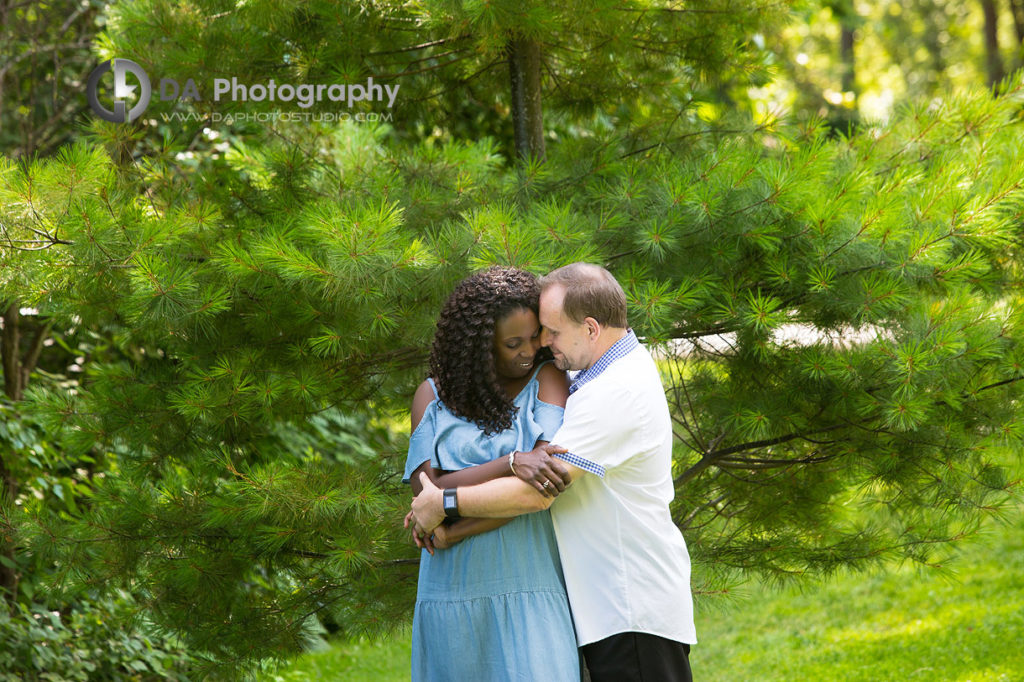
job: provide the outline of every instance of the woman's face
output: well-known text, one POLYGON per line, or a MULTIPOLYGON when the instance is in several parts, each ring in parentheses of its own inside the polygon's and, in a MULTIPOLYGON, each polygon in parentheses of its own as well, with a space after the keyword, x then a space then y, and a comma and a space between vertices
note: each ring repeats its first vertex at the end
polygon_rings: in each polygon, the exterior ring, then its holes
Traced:
POLYGON ((535 356, 540 347, 540 326, 536 314, 530 309, 520 308, 499 319, 495 325, 493 351, 496 372, 499 378, 514 379, 526 376, 533 369, 535 356))

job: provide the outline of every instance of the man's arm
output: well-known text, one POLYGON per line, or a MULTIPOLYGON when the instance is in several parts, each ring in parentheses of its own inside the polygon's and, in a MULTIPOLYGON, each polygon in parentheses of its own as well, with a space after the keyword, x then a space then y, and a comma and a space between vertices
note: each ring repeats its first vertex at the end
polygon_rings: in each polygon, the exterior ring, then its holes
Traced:
MULTIPOLYGON (((554 445, 551 449, 541 448, 547 441, 538 441, 533 451, 523 453, 518 451, 519 464, 515 472, 518 477, 508 477, 524 481, 541 496, 550 500, 565 490, 569 483, 570 477, 567 464, 552 457, 548 450, 556 452, 565 450, 554 445)), ((446 549, 466 538, 496 529, 511 521, 513 517, 477 517, 462 511, 459 519, 431 530, 435 533, 420 535, 415 526, 412 533, 416 546, 427 549, 432 555, 435 548, 446 549)), ((453 472, 445 472, 431 467, 427 461, 415 471, 410 481, 415 495, 420 495, 423 489, 421 474, 427 478, 435 489, 459 487, 461 491, 511 473, 511 467, 506 471, 495 473, 494 462, 506 462, 510 458, 506 456, 488 463, 453 472)), ((404 526, 409 527, 411 519, 407 518, 404 526)))
MULTIPOLYGON (((505 477, 480 484, 458 488, 458 509, 460 516, 479 518, 506 518, 547 509, 555 498, 545 496, 529 484, 515 477, 505 477)), ((414 498, 412 505, 413 519, 417 532, 430 534, 443 520, 442 490, 432 483, 425 473, 420 474, 422 492, 414 498)), ((570 481, 586 472, 563 461, 570 481)), ((561 450, 558 446, 547 445, 539 448, 561 450)))
POLYGON ((555 496, 564 490, 569 481, 568 472, 561 461, 554 459, 545 451, 538 449, 542 445, 546 445, 548 441, 537 441, 534 450, 526 453, 516 453, 518 460, 514 471, 512 467, 509 455, 504 455, 488 462, 455 471, 446 471, 434 468, 428 460, 415 470, 409 481, 413 491, 414 496, 420 493, 420 473, 426 473, 436 487, 443 488, 477 485, 501 477, 516 475, 527 480, 534 480, 533 484, 542 494, 555 496), (543 487, 543 482, 550 482, 548 489, 543 487))

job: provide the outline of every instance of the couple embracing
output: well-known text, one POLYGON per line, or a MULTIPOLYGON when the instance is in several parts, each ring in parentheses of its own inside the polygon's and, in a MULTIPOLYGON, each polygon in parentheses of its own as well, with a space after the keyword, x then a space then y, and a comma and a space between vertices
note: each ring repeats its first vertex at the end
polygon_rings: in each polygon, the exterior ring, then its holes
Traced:
POLYGON ((412 403, 412 432, 405 474, 416 496, 406 520, 418 545, 423 548, 413 629, 412 678, 418 681, 579 681, 584 664, 593 682, 690 680, 689 645, 695 643, 688 552, 668 509, 674 493, 671 471, 672 426, 656 363, 627 326, 625 293, 612 275, 599 266, 576 262, 539 279, 515 268, 494 267, 470 276, 458 285, 442 309, 430 357, 430 377, 419 386, 412 403))

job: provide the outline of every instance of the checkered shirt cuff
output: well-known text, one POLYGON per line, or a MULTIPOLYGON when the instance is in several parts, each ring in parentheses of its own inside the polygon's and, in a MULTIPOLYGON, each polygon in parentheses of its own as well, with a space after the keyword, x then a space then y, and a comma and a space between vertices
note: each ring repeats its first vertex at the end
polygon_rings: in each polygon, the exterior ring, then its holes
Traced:
POLYGON ((570 452, 554 454, 553 456, 561 459, 579 468, 603 478, 606 472, 604 467, 588 459, 574 454, 570 452))

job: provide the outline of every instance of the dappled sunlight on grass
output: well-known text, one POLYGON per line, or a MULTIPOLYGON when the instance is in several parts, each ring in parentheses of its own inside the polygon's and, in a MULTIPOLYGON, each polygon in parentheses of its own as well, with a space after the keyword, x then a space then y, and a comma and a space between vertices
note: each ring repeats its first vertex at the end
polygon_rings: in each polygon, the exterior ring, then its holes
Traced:
MULTIPOLYGON (((891 625, 881 625, 876 629, 866 629, 872 627, 869 623, 858 627, 844 629, 827 635, 828 640, 841 643, 876 641, 905 636, 921 636, 928 633, 944 629, 949 626, 937 617, 933 617, 923 620, 919 619, 895 623, 891 625)), ((898 614, 891 614, 895 619, 898 614)))
POLYGON ((962 546, 944 574, 905 565, 884 573, 842 575, 824 584, 775 591, 763 586, 746 586, 751 594, 746 602, 720 610, 707 605, 698 610, 698 632, 701 642, 692 653, 695 677, 719 682, 756 680, 879 680, 1007 681, 1024 679, 1024 653, 1018 643, 1024 638, 1024 588, 1019 577, 1024 573, 1024 520, 1008 524, 990 523, 982 537, 962 546))

